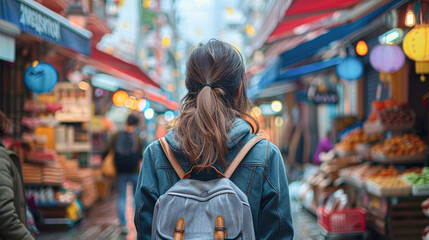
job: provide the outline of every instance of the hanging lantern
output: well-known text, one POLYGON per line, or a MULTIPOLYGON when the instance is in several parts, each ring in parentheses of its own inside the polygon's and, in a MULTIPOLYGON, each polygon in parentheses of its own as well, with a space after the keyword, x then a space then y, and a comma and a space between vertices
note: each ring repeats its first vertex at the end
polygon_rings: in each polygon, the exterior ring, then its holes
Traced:
POLYGON ((27 88, 31 91, 35 93, 43 93, 50 92, 54 88, 58 81, 58 74, 55 68, 51 64, 43 62, 34 61, 32 65, 25 70, 24 77, 24 82, 27 88))
POLYGON ((341 78, 345 80, 350 81, 358 80, 363 74, 363 65, 360 60, 355 57, 346 57, 337 65, 336 69, 337 75, 341 78))
POLYGON ((366 55, 368 51, 368 47, 365 41, 361 40, 357 43, 356 47, 356 51, 358 55, 362 56, 366 55))
POLYGON ((403 48, 406 55, 412 60, 416 61, 415 68, 417 74, 421 74, 421 81, 423 82, 426 80, 424 74, 429 74, 429 25, 418 25, 407 34, 404 39, 403 44, 403 48))
POLYGON ((373 68, 379 72, 388 73, 392 73, 397 71, 402 68, 405 62, 405 56, 402 50, 399 46, 393 45, 377 45, 371 50, 370 57, 370 62, 373 68))

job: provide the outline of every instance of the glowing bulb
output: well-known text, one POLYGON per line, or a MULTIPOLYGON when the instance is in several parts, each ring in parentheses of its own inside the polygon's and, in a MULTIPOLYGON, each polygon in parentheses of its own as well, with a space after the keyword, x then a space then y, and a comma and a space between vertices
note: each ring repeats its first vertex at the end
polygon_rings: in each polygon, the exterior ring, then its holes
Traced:
POLYGON ((85 91, 89 89, 90 87, 90 86, 87 82, 81 81, 78 86, 79 86, 80 89, 85 91))
POLYGON ((252 25, 248 24, 245 26, 245 31, 248 36, 254 36, 256 34, 256 30, 255 29, 252 25))
POLYGON ((365 41, 362 40, 358 41, 358 42, 356 46, 356 51, 358 55, 363 56, 367 54, 368 52, 368 47, 365 41))
POLYGON ((37 60, 33 62, 32 65, 34 67, 35 67, 39 64, 39 60, 38 62, 37 60))
POLYGON ((413 11, 410 9, 408 9, 405 17, 405 25, 408 27, 413 27, 416 23, 416 17, 414 11, 413 11))
POLYGON ((154 110, 151 108, 147 109, 144 113, 144 115, 146 119, 152 119, 154 116, 154 110))
POLYGON ((271 103, 271 107, 274 112, 280 112, 282 109, 282 103, 280 101, 276 100, 271 103))
POLYGON ((138 108, 137 106, 138 111, 143 112, 146 108, 147 104, 147 100, 145 99, 139 99, 137 102, 138 106, 138 108))
POLYGON ((126 92, 121 90, 122 91, 119 91, 115 92, 112 98, 113 104, 117 106, 124 106, 124 105, 128 98, 129 98, 127 93, 126 92))

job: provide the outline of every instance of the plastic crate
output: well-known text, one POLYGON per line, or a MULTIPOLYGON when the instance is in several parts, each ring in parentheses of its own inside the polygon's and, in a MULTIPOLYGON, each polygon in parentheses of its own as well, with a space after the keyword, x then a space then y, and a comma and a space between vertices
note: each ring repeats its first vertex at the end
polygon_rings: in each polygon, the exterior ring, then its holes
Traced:
POLYGON ((324 212, 324 207, 320 207, 317 211, 318 221, 319 225, 328 233, 357 233, 366 231, 366 212, 361 208, 357 208, 338 210, 328 213, 324 212))

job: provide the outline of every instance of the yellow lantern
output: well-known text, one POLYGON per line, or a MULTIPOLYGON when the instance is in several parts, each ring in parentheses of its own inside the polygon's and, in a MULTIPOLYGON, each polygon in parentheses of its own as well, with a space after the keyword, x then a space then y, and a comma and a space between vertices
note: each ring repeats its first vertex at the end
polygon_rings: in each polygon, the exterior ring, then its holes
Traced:
POLYGON ((407 34, 404 39, 403 44, 404 53, 412 60, 416 61, 416 73, 421 74, 421 81, 423 82, 426 80, 424 74, 429 74, 429 25, 425 24, 426 25, 418 25, 407 34))

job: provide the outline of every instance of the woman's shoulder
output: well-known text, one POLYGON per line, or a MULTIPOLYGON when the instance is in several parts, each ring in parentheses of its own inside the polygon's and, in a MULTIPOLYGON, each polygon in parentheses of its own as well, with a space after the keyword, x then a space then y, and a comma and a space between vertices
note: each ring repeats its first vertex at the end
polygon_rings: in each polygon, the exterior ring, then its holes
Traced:
MULTIPOLYGON (((281 154, 280 151, 276 145, 270 141, 265 138, 263 138, 263 139, 253 146, 252 148, 247 155, 246 161, 244 162, 248 163, 252 163, 262 165, 267 168, 270 163, 271 162, 276 159, 281 158, 281 154)), ((253 138, 257 136, 256 135, 251 133, 248 137, 247 136, 246 142, 251 141, 249 140, 253 138)))

